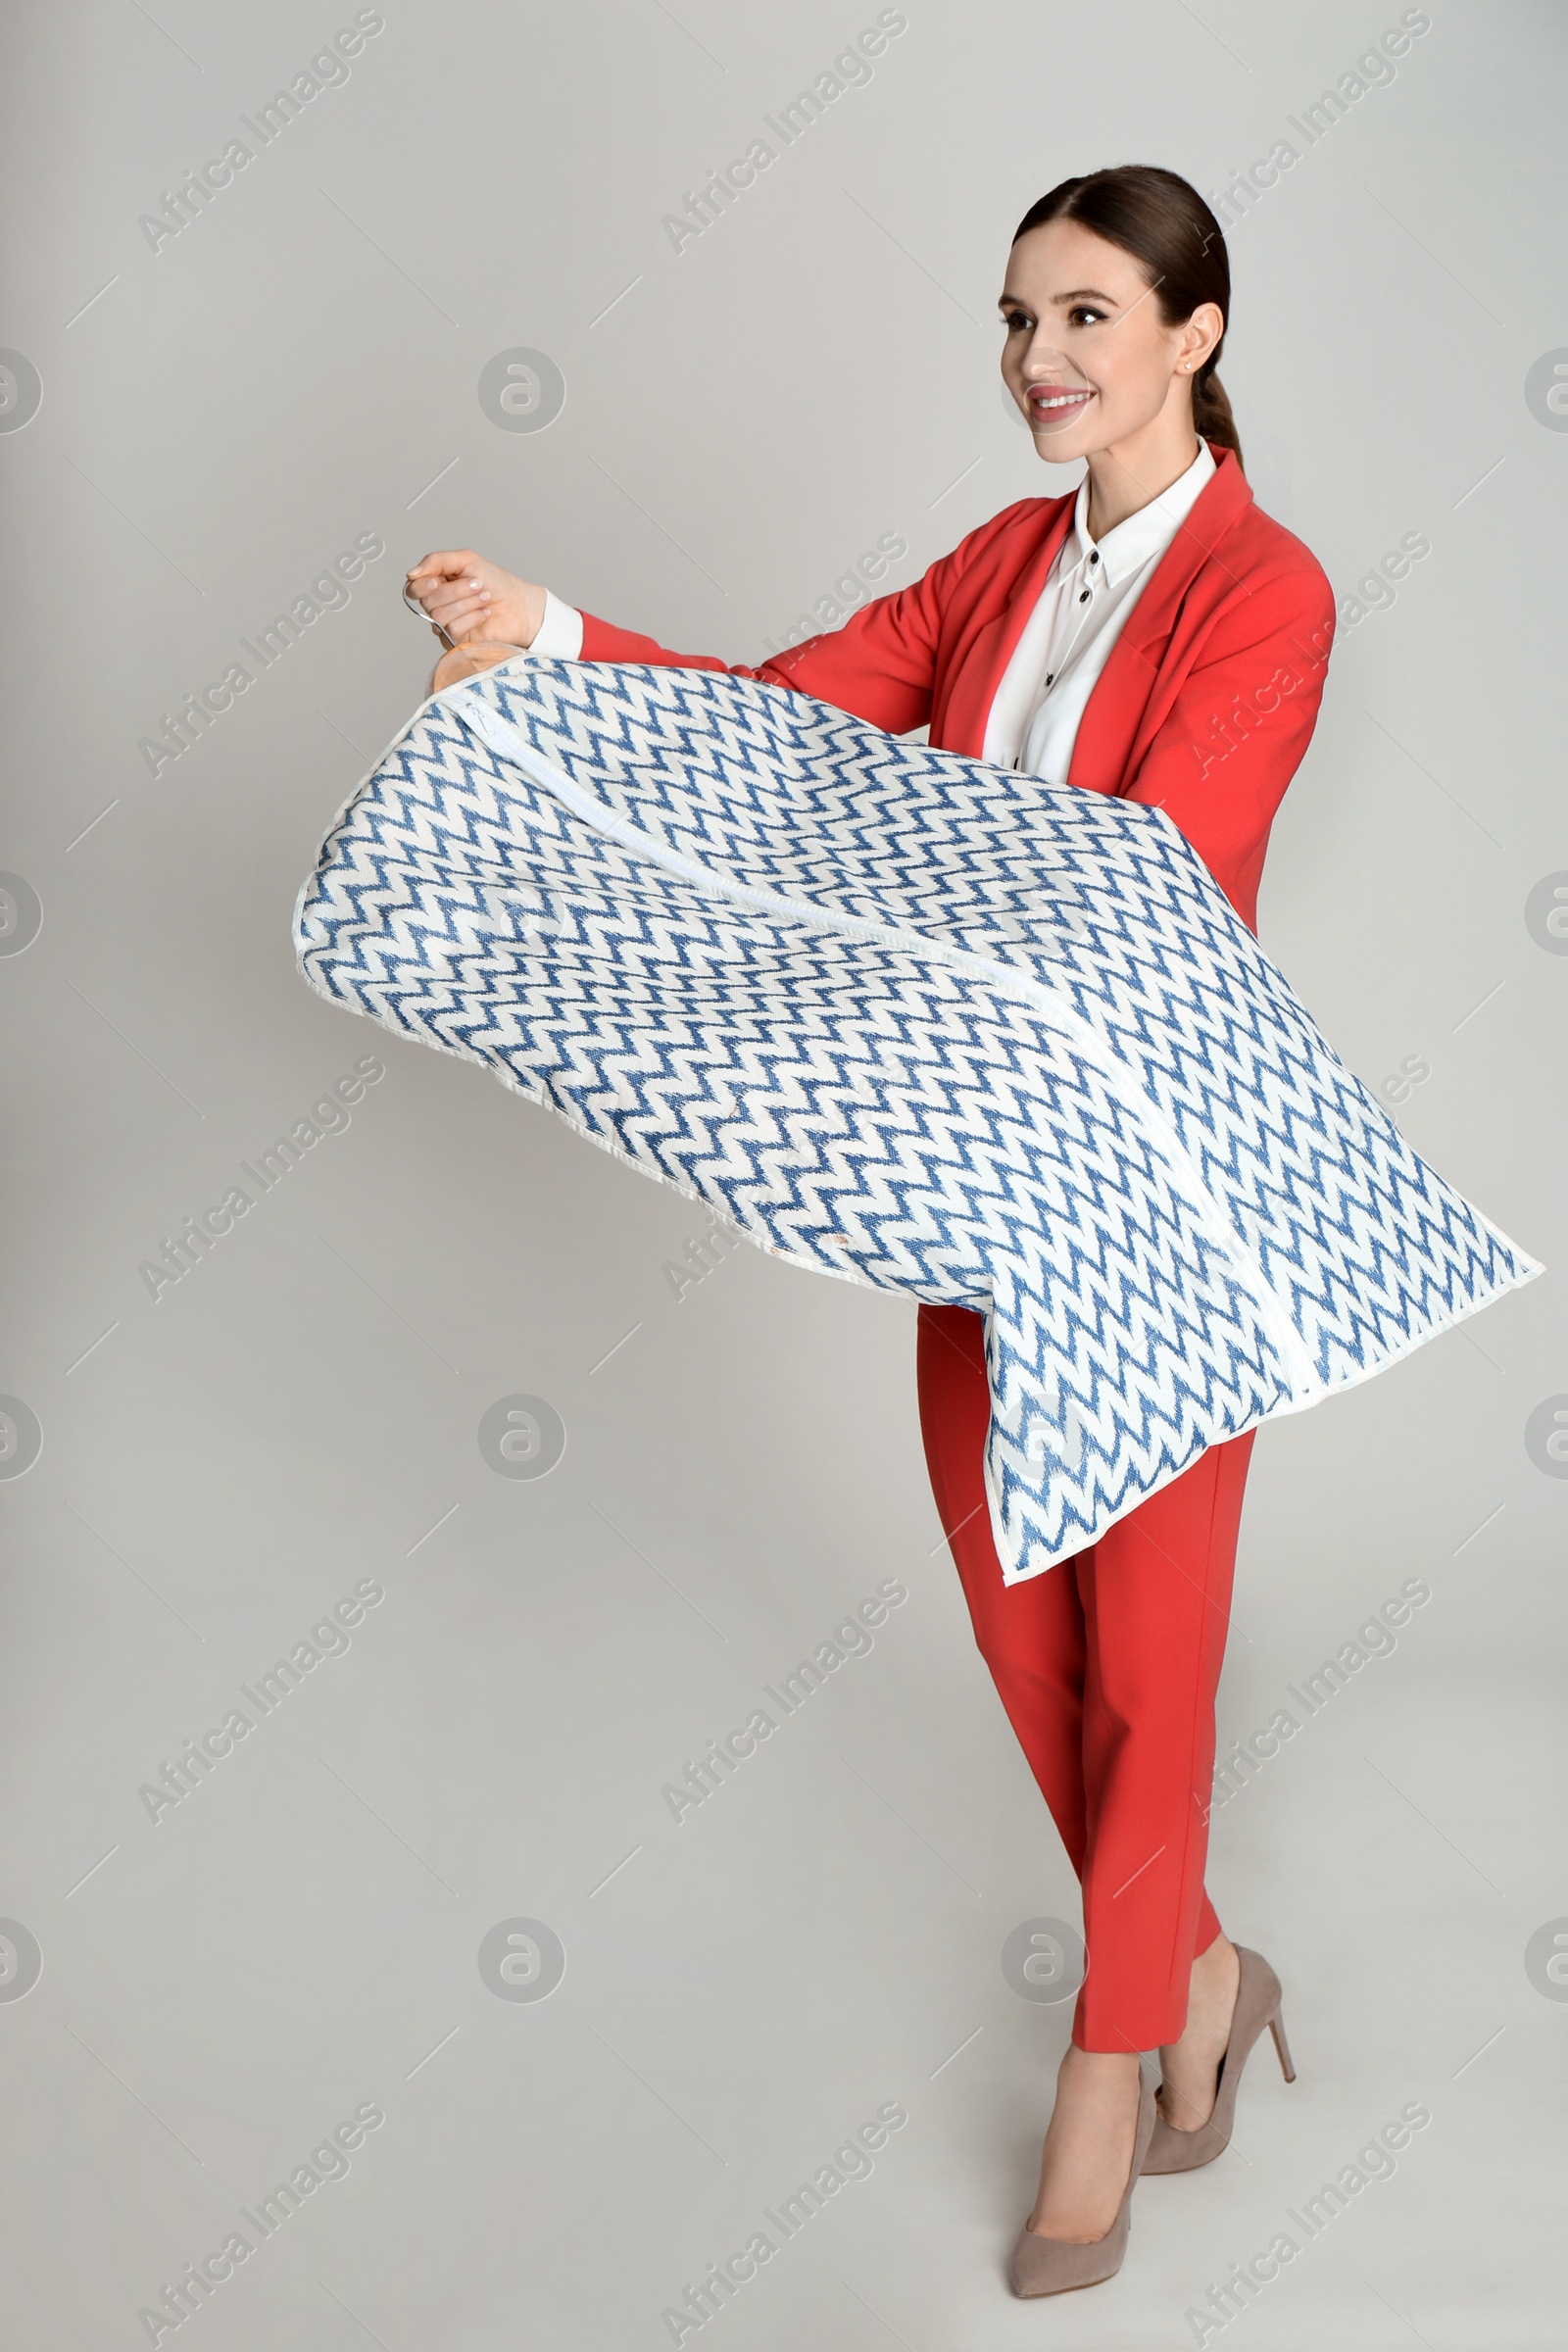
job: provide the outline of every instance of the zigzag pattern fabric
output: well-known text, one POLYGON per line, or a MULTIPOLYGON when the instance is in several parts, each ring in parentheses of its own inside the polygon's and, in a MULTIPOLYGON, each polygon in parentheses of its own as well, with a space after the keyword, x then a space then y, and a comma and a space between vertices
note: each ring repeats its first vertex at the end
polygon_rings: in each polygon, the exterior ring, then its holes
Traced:
POLYGON ((1357 1383, 1542 1270, 1422 1161, 1326 1041, 1162 812, 906 743, 794 692, 707 671, 517 658, 426 703, 337 817, 295 910, 300 970, 326 998, 485 1068, 593 1140, 800 1266, 982 1313, 992 1403, 985 1484, 1004 1579, 1025 1580, 1072 1555, 1217 1442, 1357 1383))

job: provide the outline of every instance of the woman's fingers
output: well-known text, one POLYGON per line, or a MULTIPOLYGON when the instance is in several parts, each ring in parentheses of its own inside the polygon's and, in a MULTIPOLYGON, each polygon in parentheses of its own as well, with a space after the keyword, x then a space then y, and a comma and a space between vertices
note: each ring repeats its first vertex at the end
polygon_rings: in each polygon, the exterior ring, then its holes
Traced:
POLYGON ((430 624, 455 644, 463 637, 482 637, 484 633, 484 620, 489 610, 482 612, 455 612, 447 616, 433 616, 430 624))
POLYGON ((485 562, 474 551, 467 549, 425 554, 407 575, 412 589, 418 578, 425 577, 435 580, 458 577, 466 572, 473 573, 485 562))
POLYGON ((433 615, 440 615, 453 607, 467 604, 478 605, 490 601, 489 589, 468 576, 456 581, 414 592, 418 602, 433 615))
POLYGON ((452 576, 427 574, 410 577, 407 585, 409 593, 428 612, 434 612, 449 604, 477 598, 491 593, 481 576, 470 572, 465 572, 452 576))
POLYGON ((439 605, 433 603, 426 609, 432 623, 456 638, 480 625, 490 612, 489 600, 471 597, 461 600, 449 600, 439 605))

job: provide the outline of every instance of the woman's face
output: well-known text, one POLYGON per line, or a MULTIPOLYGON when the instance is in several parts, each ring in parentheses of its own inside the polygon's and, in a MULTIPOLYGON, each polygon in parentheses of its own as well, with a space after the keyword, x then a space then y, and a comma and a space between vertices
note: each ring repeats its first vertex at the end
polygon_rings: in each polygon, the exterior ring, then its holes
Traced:
POLYGON ((1184 324, 1167 325, 1142 267, 1132 256, 1074 221, 1057 219, 1027 232, 1011 249, 1000 307, 1006 330, 1001 372, 1030 425, 1039 455, 1061 464, 1124 443, 1166 413, 1190 422, 1190 388, 1194 374, 1218 342, 1225 321, 1216 305, 1202 304, 1184 324))

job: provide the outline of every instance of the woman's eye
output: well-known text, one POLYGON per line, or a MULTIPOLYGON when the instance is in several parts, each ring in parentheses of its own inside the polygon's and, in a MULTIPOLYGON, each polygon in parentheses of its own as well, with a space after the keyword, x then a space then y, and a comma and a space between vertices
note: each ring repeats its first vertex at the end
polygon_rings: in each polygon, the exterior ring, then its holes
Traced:
POLYGON ((1068 314, 1069 323, 1079 325, 1102 322, 1107 315, 1086 305, 1079 305, 1072 308, 1068 314))

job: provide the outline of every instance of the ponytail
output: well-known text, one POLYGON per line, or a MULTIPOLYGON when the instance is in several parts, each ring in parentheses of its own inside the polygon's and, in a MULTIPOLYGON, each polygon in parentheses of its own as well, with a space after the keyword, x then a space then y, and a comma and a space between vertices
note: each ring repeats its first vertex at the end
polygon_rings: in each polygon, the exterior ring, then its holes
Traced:
MULTIPOLYGON (((1224 237, 1218 221, 1198 191, 1176 173, 1152 166, 1122 166, 1064 180, 1029 209, 1013 239, 1054 219, 1072 220, 1130 255, 1143 267, 1165 324, 1184 323, 1202 303, 1214 303, 1227 325, 1230 313, 1230 272, 1224 237)), ((1223 325, 1220 340, 1193 380, 1194 426, 1199 435, 1243 460, 1239 436, 1228 398, 1215 371, 1225 342, 1223 325)))
POLYGON ((1243 465, 1242 450, 1229 399, 1213 368, 1217 351, 1194 378, 1193 401, 1195 431, 1205 440, 1235 454, 1239 466, 1243 465))

